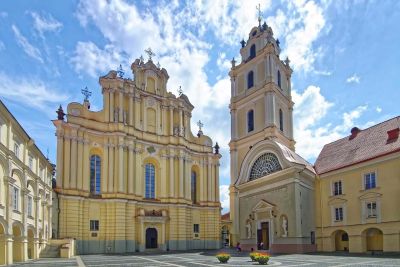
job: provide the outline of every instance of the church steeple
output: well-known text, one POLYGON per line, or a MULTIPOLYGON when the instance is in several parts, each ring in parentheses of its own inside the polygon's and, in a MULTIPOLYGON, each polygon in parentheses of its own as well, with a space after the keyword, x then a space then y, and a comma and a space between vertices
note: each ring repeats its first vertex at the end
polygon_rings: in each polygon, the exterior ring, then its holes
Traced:
POLYGON ((242 40, 242 46, 240 50, 241 58, 240 64, 233 64, 229 74, 231 78, 231 94, 232 138, 232 142, 246 142, 251 139, 260 140, 268 138, 276 139, 281 143, 293 150, 294 150, 292 111, 294 103, 291 98, 291 78, 292 70, 289 65, 289 60, 282 61, 280 58, 281 49, 279 40, 274 38, 272 29, 265 22, 261 25, 260 14, 259 16, 259 26, 253 27, 250 32, 247 41, 242 40))

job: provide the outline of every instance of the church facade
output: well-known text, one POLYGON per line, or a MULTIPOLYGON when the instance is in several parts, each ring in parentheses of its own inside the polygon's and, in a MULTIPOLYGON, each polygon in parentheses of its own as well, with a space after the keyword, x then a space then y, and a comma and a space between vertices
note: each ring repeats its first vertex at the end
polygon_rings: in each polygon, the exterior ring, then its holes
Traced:
POLYGON ((266 23, 250 30, 248 41, 242 41, 241 56, 241 61, 238 65, 232 59, 232 67, 229 74, 231 79, 231 100, 230 104, 231 118, 231 139, 230 143, 231 169, 230 202, 230 216, 232 223, 231 236, 233 245, 240 243, 243 249, 263 249, 274 253, 285 252, 301 252, 316 251, 315 238, 314 189, 315 171, 309 163, 295 153, 295 142, 293 136, 293 102, 291 96, 291 70, 288 59, 282 61, 279 57, 280 52, 279 41, 274 38, 272 30, 266 23))
POLYGON ((84 103, 69 103, 65 119, 61 107, 58 112, 58 119, 53 122, 56 128, 57 144, 57 182, 55 191, 58 195, 58 213, 57 232, 58 238, 72 237, 77 239, 77 253, 118 253, 142 251, 149 249, 172 250, 203 249, 219 249, 220 243, 219 160, 221 156, 216 145, 214 153, 212 140, 200 131, 195 137, 191 131, 190 123, 193 106, 186 95, 181 92, 178 97, 167 91, 168 72, 154 64, 150 56, 146 63, 141 56, 131 66, 134 79, 126 79, 121 72, 112 71, 99 79, 103 96, 103 110, 91 112, 89 100, 85 99, 84 103))

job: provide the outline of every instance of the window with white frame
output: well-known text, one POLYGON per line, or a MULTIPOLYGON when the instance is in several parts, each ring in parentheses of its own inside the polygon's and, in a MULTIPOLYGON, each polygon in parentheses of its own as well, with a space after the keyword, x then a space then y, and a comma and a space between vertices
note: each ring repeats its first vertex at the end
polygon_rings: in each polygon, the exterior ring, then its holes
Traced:
POLYGON ((341 207, 337 208, 335 208, 335 221, 343 221, 343 208, 341 207))
POLYGON ((364 189, 366 190, 371 189, 376 187, 376 176, 375 172, 371 172, 371 173, 364 174, 364 189))
POLYGON ((32 216, 32 204, 33 200, 32 196, 28 196, 27 211, 28 216, 32 216))
POLYGON ((19 189, 17 187, 13 187, 13 192, 12 197, 13 203, 12 201, 13 205, 13 209, 17 211, 19 210, 19 189))
POLYGON ((99 231, 99 220, 90 220, 90 231, 99 231))
POLYGON ((333 194, 334 196, 341 195, 342 195, 342 181, 337 181, 333 183, 333 194))
POLYGON ((18 142, 16 141, 14 141, 14 153, 17 158, 19 158, 19 146, 20 146, 18 142))
POLYGON ((376 202, 367 202, 366 205, 367 218, 375 218, 377 216, 376 207, 376 202))

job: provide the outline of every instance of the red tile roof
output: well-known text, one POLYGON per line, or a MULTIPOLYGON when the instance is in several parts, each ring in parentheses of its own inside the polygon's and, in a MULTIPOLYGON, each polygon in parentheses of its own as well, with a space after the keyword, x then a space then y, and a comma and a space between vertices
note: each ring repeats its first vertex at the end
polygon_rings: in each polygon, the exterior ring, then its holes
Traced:
POLYGON ((346 137, 325 145, 318 157, 315 164, 315 169, 318 174, 322 174, 345 167, 399 151, 400 151, 400 137, 388 141, 388 132, 400 128, 400 116, 398 116, 360 131, 355 134, 346 137))
POLYGON ((230 220, 230 212, 229 212, 227 213, 226 213, 222 215, 221 216, 221 220, 230 220))

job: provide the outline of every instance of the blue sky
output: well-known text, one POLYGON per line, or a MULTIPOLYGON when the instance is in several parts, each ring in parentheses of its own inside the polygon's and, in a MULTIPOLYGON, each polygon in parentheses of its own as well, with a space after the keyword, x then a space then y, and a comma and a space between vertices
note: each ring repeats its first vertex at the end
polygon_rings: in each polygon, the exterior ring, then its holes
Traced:
POLYGON ((200 119, 204 122, 204 133, 210 136, 221 145, 223 155, 220 174, 221 198, 224 208, 228 206, 229 162, 230 117, 229 112, 230 83, 228 74, 232 57, 239 58, 240 40, 248 35, 251 28, 257 24, 256 4, 260 3, 264 20, 272 27, 275 37, 281 41, 282 58, 289 56, 294 71, 292 80, 296 145, 296 151, 312 163, 324 144, 345 136, 353 126, 364 128, 399 114, 400 84, 399 66, 400 58, 400 1, 393 1, 240 1, 209 0, 199 1, 139 1, 117 0, 55 1, 36 0, 30 1, 0 1, 0 97, 45 154, 48 148, 50 158, 54 163, 56 151, 54 129, 50 120, 56 117, 55 111, 60 103, 65 108, 68 102, 84 100, 79 91, 86 86, 94 92, 91 99, 93 109, 101 109, 102 103, 101 91, 98 84, 98 77, 122 64, 127 77, 131 77, 129 65, 150 46, 157 55, 154 59, 167 69, 170 76, 168 89, 176 93, 180 85, 195 106, 192 119, 192 130, 197 131, 196 121, 200 119))

